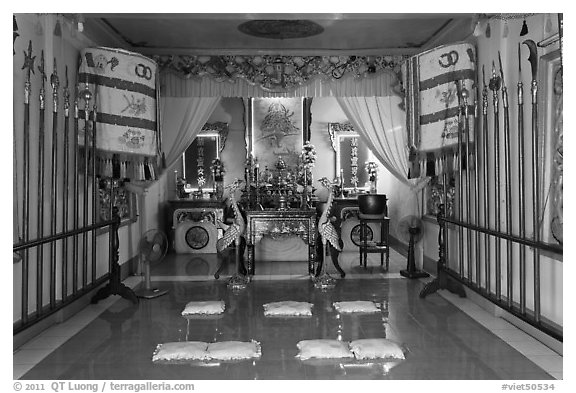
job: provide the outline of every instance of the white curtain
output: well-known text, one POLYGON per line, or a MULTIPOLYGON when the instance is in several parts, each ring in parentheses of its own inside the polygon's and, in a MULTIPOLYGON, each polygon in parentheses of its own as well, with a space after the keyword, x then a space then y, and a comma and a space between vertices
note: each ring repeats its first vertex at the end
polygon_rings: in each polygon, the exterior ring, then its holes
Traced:
POLYGON ((178 162, 184 151, 189 147, 220 102, 220 97, 161 97, 160 102, 160 107, 162 130, 162 149, 165 154, 166 164, 166 170, 178 162))
POLYGON ((405 112, 397 106, 401 103, 401 98, 396 96, 388 96, 384 97, 336 97, 338 102, 356 130, 368 143, 370 149, 387 170, 416 194, 430 179, 408 179, 408 162, 409 148, 405 112))

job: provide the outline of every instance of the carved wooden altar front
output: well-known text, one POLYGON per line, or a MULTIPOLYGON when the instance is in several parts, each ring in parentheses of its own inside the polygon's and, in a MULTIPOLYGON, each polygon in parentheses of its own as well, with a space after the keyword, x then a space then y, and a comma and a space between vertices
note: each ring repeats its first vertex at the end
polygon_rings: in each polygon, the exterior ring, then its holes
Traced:
POLYGON ((270 210, 264 210, 254 211, 248 210, 246 213, 247 220, 246 237, 248 253, 248 274, 254 275, 255 271, 255 261, 254 248, 255 244, 261 240, 263 236, 269 236, 273 238, 280 238, 288 236, 299 236, 308 246, 308 270, 309 274, 314 274, 314 269, 313 264, 316 258, 315 243, 316 245, 316 215, 314 210, 288 210, 284 211, 270 210))

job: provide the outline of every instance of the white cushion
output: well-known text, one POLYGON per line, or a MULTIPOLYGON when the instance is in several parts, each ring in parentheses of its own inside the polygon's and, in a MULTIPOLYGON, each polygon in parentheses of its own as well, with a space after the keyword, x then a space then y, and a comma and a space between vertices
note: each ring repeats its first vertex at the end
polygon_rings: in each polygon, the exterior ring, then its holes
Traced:
POLYGON ((334 302, 333 305, 338 313, 370 313, 381 312, 374 302, 368 301, 344 301, 342 302, 334 302))
POLYGON ((263 305, 264 311, 264 316, 312 316, 312 311, 311 311, 313 304, 306 302, 286 301, 277 302, 269 303, 263 305))
POLYGON ((225 301, 192 301, 187 304, 182 312, 183 316, 189 315, 200 314, 209 315, 216 314, 220 314, 224 312, 225 308, 225 301))
POLYGON ((208 355, 206 351, 209 343, 194 341, 186 341, 184 342, 171 342, 158 345, 152 357, 153 362, 160 361, 173 361, 196 360, 206 360, 208 355))
POLYGON ((216 342, 208 344, 208 350, 207 348, 208 355, 211 359, 222 360, 233 360, 244 359, 259 358, 261 355, 261 350, 260 343, 253 340, 249 342, 233 341, 216 342))
POLYGON ((355 355, 349 350, 348 343, 337 340, 323 339, 319 339, 317 340, 304 340, 297 343, 297 346, 299 350, 297 357, 303 360, 314 358, 320 359, 345 358, 351 358, 355 355))
POLYGON ((350 342, 350 348, 357 359, 405 359, 404 351, 398 343, 387 339, 361 339, 350 342))

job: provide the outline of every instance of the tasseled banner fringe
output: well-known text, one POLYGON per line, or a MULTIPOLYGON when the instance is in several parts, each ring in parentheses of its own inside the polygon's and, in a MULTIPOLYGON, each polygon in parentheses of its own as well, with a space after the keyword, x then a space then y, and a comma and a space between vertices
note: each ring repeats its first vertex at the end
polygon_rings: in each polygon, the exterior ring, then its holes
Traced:
POLYGON ((452 158, 452 171, 457 172, 459 171, 459 157, 457 153, 453 153, 452 158))
MULTIPOLYGON (((157 180, 157 161, 152 157, 138 157, 122 154, 100 153, 97 156, 97 175, 103 177, 121 179, 131 179, 136 181, 157 180)), ((84 171, 83 163, 84 164, 83 150, 82 148, 79 161, 79 172, 81 175, 84 171)), ((89 153, 89 166, 88 171, 90 176, 92 174, 91 155, 91 150, 89 153)))

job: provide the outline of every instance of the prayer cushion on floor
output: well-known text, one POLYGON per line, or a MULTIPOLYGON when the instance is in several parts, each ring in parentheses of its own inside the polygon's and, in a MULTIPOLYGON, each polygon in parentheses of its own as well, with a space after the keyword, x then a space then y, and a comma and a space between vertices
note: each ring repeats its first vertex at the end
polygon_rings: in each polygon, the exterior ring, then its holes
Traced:
POLYGON ((350 348, 354 355, 358 359, 405 359, 404 351, 400 345, 393 341, 381 338, 379 339, 361 339, 350 342, 350 348))
POLYGON ((196 341, 186 341, 184 342, 172 342, 161 344, 159 344, 154 352, 152 359, 153 362, 160 361, 176 361, 199 360, 205 360, 209 357, 206 351, 209 343, 196 341))
POLYGON ((312 312, 311 311, 313 304, 306 302, 286 301, 277 302, 269 303, 263 305, 264 311, 264 316, 311 316, 312 312))
POLYGON ((321 339, 316 340, 305 340, 298 342, 297 346, 299 350, 297 357, 303 360, 314 358, 319 359, 348 358, 353 358, 353 353, 349 350, 348 343, 337 340, 321 339))
POLYGON ((189 315, 195 315, 199 314, 206 315, 220 314, 224 312, 225 306, 225 301, 190 301, 185 307, 181 314, 184 316, 189 315))
POLYGON ((261 357, 261 347, 259 342, 253 340, 249 342, 233 341, 215 342, 209 344, 207 349, 208 355, 211 359, 222 360, 235 360, 257 358, 261 357))
POLYGON ((373 313, 381 311, 374 302, 368 301, 344 301, 342 302, 334 302, 333 305, 337 312, 342 313, 373 313))

